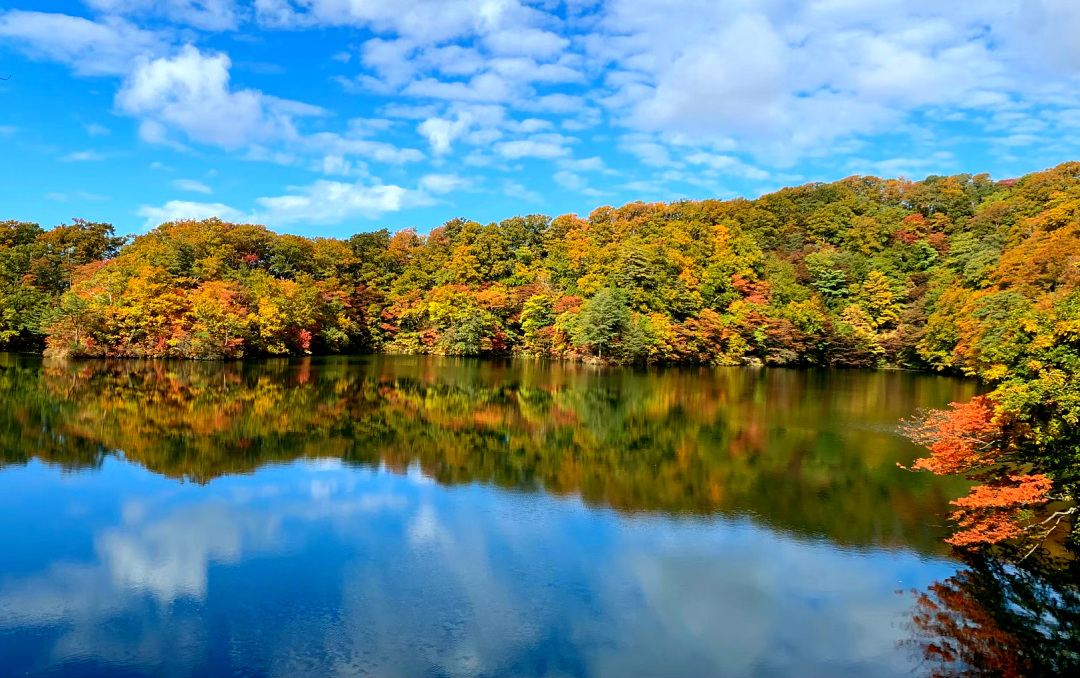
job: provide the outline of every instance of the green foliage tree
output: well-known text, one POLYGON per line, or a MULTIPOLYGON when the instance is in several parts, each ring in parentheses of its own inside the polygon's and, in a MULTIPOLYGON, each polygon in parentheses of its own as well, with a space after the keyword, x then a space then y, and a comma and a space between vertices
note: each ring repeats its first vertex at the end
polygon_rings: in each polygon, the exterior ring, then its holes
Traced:
POLYGON ((620 338, 630 322, 630 315, 625 292, 611 288, 604 288, 584 305, 578 317, 574 339, 579 344, 596 351, 596 355, 602 359, 605 348, 610 348, 620 338))

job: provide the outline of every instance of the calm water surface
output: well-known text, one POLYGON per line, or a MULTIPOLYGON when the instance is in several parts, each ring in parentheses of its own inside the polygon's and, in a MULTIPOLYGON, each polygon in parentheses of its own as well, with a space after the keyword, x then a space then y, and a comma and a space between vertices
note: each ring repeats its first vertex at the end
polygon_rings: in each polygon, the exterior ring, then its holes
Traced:
POLYGON ((896 430, 900 418, 976 394, 973 381, 895 372, 760 370, 738 368, 598 371, 579 366, 406 357, 335 358, 229 364, 106 362, 49 363, 0 353, 0 675, 396 675, 771 676, 918 675, 925 672, 920 652, 910 644, 913 594, 963 567, 940 542, 949 502, 964 486, 896 469, 919 454, 896 430))

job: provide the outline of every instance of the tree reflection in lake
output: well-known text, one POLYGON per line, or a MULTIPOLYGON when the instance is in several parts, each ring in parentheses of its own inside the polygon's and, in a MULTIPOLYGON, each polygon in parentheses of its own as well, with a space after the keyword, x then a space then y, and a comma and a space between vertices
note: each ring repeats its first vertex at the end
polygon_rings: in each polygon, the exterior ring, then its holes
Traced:
POLYGON ((910 462, 918 451, 894 432, 898 421, 919 408, 969 399, 977 387, 971 382, 910 373, 728 369, 599 372, 584 366, 403 357, 337 358, 249 363, 117 362, 40 363, 8 357, 0 365, 0 432, 6 464, 36 458, 68 468, 96 467, 106 455, 118 454, 159 474, 204 483, 225 474, 250 472, 265 464, 322 456, 401 470, 416 462, 426 475, 444 484, 482 482, 508 488, 580 495, 587 502, 629 511, 707 514, 717 512, 750 513, 778 528, 827 537, 844 544, 903 544, 940 553, 940 517, 960 488, 922 475, 899 473, 894 464, 910 462))
POLYGON ((933 678, 1004 678, 1075 675, 1080 668, 1080 566, 1074 558, 1031 558, 1014 565, 995 557, 968 554, 965 558, 967 567, 944 581, 936 582, 923 591, 917 591, 912 627, 914 634, 911 642, 921 653, 933 678))

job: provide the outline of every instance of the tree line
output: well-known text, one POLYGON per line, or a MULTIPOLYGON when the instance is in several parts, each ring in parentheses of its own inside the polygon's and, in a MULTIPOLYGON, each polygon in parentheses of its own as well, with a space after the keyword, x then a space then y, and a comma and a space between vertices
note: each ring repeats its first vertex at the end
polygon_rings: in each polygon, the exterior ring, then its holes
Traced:
POLYGON ((986 176, 930 177, 922 182, 854 177, 830 184, 812 184, 749 200, 625 204, 622 208, 600 207, 587 216, 520 216, 487 225, 458 218, 421 235, 414 230, 362 232, 346 240, 279 234, 257 225, 210 220, 170 222, 133 239, 116 237, 110 225, 80 221, 46 230, 30 223, 0 221, 0 341, 12 346, 43 345, 54 355, 205 358, 348 352, 396 352, 456 355, 511 354, 618 362, 813 364, 847 366, 960 367, 967 355, 956 355, 948 322, 968 293, 1001 284, 995 276, 1018 219, 1049 207, 1047 195, 1030 196, 1026 186, 1069 174, 1065 167, 1016 182, 993 182, 986 176))

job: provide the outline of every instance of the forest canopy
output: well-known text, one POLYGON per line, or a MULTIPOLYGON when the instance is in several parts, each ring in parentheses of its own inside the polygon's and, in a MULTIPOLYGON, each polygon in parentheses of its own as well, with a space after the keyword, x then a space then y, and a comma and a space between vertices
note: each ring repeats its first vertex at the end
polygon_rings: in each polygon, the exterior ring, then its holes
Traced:
POLYGON ((984 340, 1007 331, 998 322, 1003 315, 1020 319, 1052 292, 1064 302, 1076 279, 1078 166, 1069 164, 1015 181, 992 182, 987 175, 932 177, 920 182, 860 177, 787 189, 753 200, 647 203, 597 208, 587 217, 529 215, 486 224, 456 218, 422 235, 413 230, 362 232, 346 240, 277 234, 262 226, 209 220, 171 222, 126 241, 105 224, 78 221, 46 231, 31 223, 0 222, 0 346, 44 345, 56 355, 205 358, 371 351, 461 355, 508 354, 630 362, 746 363, 975 369, 991 344, 999 354, 1009 346, 984 340))

